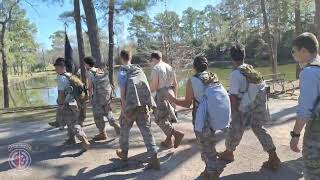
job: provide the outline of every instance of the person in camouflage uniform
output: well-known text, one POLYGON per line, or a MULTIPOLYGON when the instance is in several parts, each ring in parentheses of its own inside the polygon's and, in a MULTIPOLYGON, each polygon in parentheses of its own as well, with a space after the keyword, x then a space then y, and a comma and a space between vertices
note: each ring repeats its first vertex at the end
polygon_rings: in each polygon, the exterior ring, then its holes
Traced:
POLYGON ((130 64, 132 57, 130 51, 122 50, 120 54, 121 59, 123 64, 120 69, 119 73, 118 78, 121 94, 121 111, 120 124, 121 126, 119 142, 120 144, 120 150, 117 150, 116 153, 119 158, 123 160, 128 160, 129 140, 129 136, 130 130, 134 122, 136 122, 142 135, 147 151, 151 158, 148 167, 154 169, 160 169, 160 163, 157 154, 158 149, 155 142, 154 138, 151 132, 150 110, 155 108, 156 105, 150 91, 149 85, 146 77, 142 69, 137 65, 130 64))
POLYGON ((151 54, 151 58, 153 65, 151 76, 151 84, 150 86, 151 92, 156 92, 155 101, 156 99, 157 108, 154 113, 155 117, 155 122, 162 130, 165 133, 166 137, 165 141, 161 142, 161 145, 166 148, 173 148, 171 147, 177 148, 180 144, 184 136, 184 134, 177 130, 173 127, 172 122, 176 122, 177 120, 174 109, 170 102, 166 98, 166 94, 170 92, 173 96, 177 94, 177 82, 175 73, 172 67, 166 63, 162 61, 162 56, 161 52, 156 51, 151 54), (172 143, 172 135, 174 138, 174 146, 172 143))
POLYGON ((86 135, 79 124, 79 111, 77 103, 73 94, 73 89, 67 76, 71 75, 66 73, 65 62, 63 58, 58 58, 54 64, 56 71, 59 76, 58 77, 58 100, 57 100, 59 107, 58 114, 61 115, 58 119, 59 122, 67 125, 68 133, 68 138, 64 144, 67 145, 72 145, 76 143, 75 137, 76 137, 82 142, 81 144, 83 148, 83 149, 88 150, 90 144, 86 136, 86 135))
POLYGON ((250 125, 254 133, 263 147, 264 151, 268 152, 269 156, 269 160, 263 163, 262 167, 266 168, 275 169, 279 167, 281 162, 277 155, 275 146, 271 137, 263 126, 264 122, 270 119, 270 116, 267 105, 267 99, 266 86, 261 75, 259 79, 260 74, 252 68, 252 66, 244 64, 245 52, 244 48, 241 44, 237 44, 231 48, 230 53, 235 68, 232 72, 229 79, 230 81, 230 87, 229 91, 232 110, 232 119, 225 142, 226 150, 219 154, 219 158, 230 162, 234 161, 234 157, 233 153, 240 142, 247 125, 250 125), (243 72, 244 69, 250 70, 247 73, 243 72), (255 76, 257 77, 250 77, 255 76))
POLYGON ((110 125, 114 128, 117 134, 120 134, 120 127, 117 123, 112 112, 111 104, 112 94, 112 88, 109 81, 108 73, 99 69, 94 67, 95 63, 95 59, 92 57, 85 57, 84 60, 87 71, 88 80, 89 98, 93 108, 93 113, 95 124, 98 129, 99 133, 92 139, 97 141, 102 140, 107 140, 106 128, 104 118, 106 116, 110 125))
POLYGON ((216 77, 211 76, 208 70, 208 62, 206 58, 202 56, 197 56, 193 62, 193 66, 195 73, 187 82, 186 89, 186 93, 183 99, 179 99, 175 98, 172 94, 168 93, 167 97, 169 101, 183 107, 188 108, 193 104, 193 110, 192 114, 194 129, 198 146, 201 153, 202 160, 205 164, 205 170, 199 175, 211 180, 218 180, 226 164, 225 162, 218 159, 218 154, 216 150, 217 139, 216 137, 215 130, 213 130, 209 124, 208 120, 205 121, 204 126, 202 132, 196 131, 195 126, 195 121, 197 113, 198 106, 198 102, 200 102, 205 94, 205 85, 197 76, 204 77, 200 79, 211 80, 216 80, 216 77))
POLYGON ((300 152, 298 146, 300 134, 305 125, 305 131, 303 141, 302 153, 304 164, 304 176, 305 180, 320 180, 320 99, 320 66, 319 43, 315 35, 311 33, 304 33, 296 37, 293 43, 293 49, 292 53, 294 58, 300 65, 303 69, 300 73, 299 80, 300 78, 300 93, 297 111, 297 118, 293 130, 289 133, 292 137, 290 144, 291 150, 295 152, 300 152))

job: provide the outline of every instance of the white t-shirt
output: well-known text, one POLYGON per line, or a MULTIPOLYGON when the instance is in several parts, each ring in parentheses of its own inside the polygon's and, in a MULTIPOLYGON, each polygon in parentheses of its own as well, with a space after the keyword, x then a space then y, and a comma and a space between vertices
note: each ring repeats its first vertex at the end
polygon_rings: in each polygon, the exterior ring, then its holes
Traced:
POLYGON ((172 67, 168 64, 161 61, 152 68, 151 79, 157 79, 159 80, 159 84, 158 85, 159 89, 166 87, 168 87, 172 86, 174 81, 175 75, 175 73, 172 67))
POLYGON ((72 90, 69 79, 64 75, 58 75, 58 91, 63 91, 65 95, 65 103, 69 104, 70 105, 77 105, 76 101, 73 95, 72 90))
POLYGON ((241 73, 239 69, 237 69, 231 72, 229 79, 230 86, 229 87, 229 94, 234 95, 240 95, 240 92, 245 92, 247 87, 247 82, 246 77, 242 74, 241 73))

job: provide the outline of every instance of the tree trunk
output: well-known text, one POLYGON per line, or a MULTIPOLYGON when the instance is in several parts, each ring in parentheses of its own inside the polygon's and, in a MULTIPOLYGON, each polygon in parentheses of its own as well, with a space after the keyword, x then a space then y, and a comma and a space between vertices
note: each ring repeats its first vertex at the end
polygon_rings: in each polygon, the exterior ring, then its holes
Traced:
POLYGON ((114 43, 114 16, 115 4, 115 0, 109 0, 109 19, 108 23, 109 37, 109 56, 108 60, 109 72, 109 79, 112 86, 114 86, 113 75, 113 61, 114 43))
POLYGON ((83 5, 86 17, 86 21, 88 30, 89 40, 91 49, 91 53, 94 58, 96 59, 98 68, 99 67, 102 67, 102 60, 100 46, 100 41, 99 36, 98 25, 94 5, 92 0, 82 0, 83 5))
MULTIPOLYGON (((295 35, 297 36, 301 34, 302 33, 301 18, 300 4, 300 0, 295 0, 295 35)), ((299 75, 301 71, 301 69, 299 63, 297 63, 296 68, 296 79, 299 79, 299 75)))
POLYGON ((315 16, 314 20, 315 18, 315 27, 318 40, 320 41, 320 0, 315 0, 315 4, 316 8, 315 16))
POLYGON ((80 67, 81 71, 81 78, 82 82, 86 84, 86 72, 83 60, 85 57, 84 43, 83 39, 81 23, 80 8, 80 4, 79 0, 74 0, 74 18, 76 26, 76 30, 78 46, 79 58, 80 67))
POLYGON ((9 84, 7 68, 7 59, 5 49, 5 39, 6 25, 4 22, 1 27, 2 27, 1 32, 0 42, 1 44, 1 50, 0 48, 2 59, 2 72, 3 84, 4 102, 4 108, 9 108, 9 84))
POLYGON ((263 16, 263 22, 265 27, 265 31, 267 36, 267 39, 269 47, 269 51, 270 59, 272 66, 272 70, 273 74, 276 74, 277 72, 277 62, 275 57, 274 54, 273 40, 272 35, 271 35, 269 26, 268 19, 266 11, 265 0, 261 0, 261 8, 263 16))

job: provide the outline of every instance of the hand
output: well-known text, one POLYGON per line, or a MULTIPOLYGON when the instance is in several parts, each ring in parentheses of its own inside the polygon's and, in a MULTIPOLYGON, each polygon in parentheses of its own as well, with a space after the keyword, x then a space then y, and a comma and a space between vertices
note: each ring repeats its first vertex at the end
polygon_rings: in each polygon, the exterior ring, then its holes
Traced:
POLYGON ((298 153, 299 151, 300 153, 300 149, 298 148, 299 138, 297 137, 293 137, 292 139, 291 137, 290 146, 291 150, 298 153))
POLYGON ((176 98, 172 95, 173 94, 168 93, 166 93, 166 99, 170 101, 174 101, 172 100, 176 98))

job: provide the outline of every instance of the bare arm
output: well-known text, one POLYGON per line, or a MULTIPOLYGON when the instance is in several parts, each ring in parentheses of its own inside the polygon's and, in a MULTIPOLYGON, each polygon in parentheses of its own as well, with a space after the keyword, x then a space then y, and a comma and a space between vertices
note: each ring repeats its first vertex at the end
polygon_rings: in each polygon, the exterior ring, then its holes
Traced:
POLYGON ((192 103, 194 98, 193 91, 192 87, 191 80, 188 80, 186 88, 186 94, 184 98, 182 99, 178 99, 172 96, 173 95, 168 95, 168 99, 172 102, 178 105, 183 107, 188 108, 190 107, 192 103))
POLYGON ((173 85, 174 89, 175 97, 178 97, 178 89, 179 89, 176 77, 175 73, 174 76, 173 85))
POLYGON ((239 107, 239 101, 237 96, 235 95, 229 95, 230 99, 231 106, 232 110, 234 110, 238 111, 239 107))
POLYGON ((64 91, 60 91, 59 89, 58 94, 58 105, 63 105, 65 101, 65 96, 64 91))
POLYGON ((93 84, 91 80, 89 78, 88 81, 88 85, 89 97, 90 103, 92 101, 93 89, 93 84))

